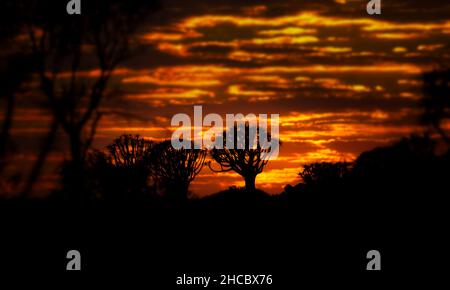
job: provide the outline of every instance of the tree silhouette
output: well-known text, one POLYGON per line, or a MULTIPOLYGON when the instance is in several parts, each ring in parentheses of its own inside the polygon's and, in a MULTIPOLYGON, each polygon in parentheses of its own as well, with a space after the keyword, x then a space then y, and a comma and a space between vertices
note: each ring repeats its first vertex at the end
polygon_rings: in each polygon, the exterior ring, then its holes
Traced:
POLYGON ((0 101, 5 103, 3 115, 4 116, 0 127, 0 174, 6 163, 5 157, 6 158, 9 145, 10 145, 11 134, 10 134, 16 103, 15 95, 19 90, 22 83, 28 76, 31 70, 27 64, 29 60, 26 56, 19 54, 10 56, 7 62, 5 69, 0 72, 0 77, 4 83, 0 88, 0 101))
POLYGON ((448 190, 448 186, 447 177, 450 172, 450 167, 448 162, 442 157, 436 154, 436 140, 426 135, 422 136, 414 135, 403 139, 389 146, 379 147, 367 152, 362 153, 355 161, 351 176, 351 182, 353 197, 363 202, 369 200, 373 205, 388 204, 395 206, 400 206, 408 207, 410 203, 422 204, 439 196, 444 196, 448 190), (364 191, 364 195, 360 194, 364 191))
POLYGON ((26 8, 25 14, 26 26, 39 77, 41 88, 47 97, 49 106, 53 113, 55 120, 61 127, 68 137, 69 141, 71 160, 67 165, 65 173, 72 175, 73 183, 69 188, 74 194, 78 194, 84 190, 84 165, 87 153, 91 145, 96 132, 96 128, 102 115, 100 108, 106 93, 107 85, 118 65, 127 58, 132 50, 132 37, 139 26, 155 7, 155 1, 142 1, 137 0, 123 1, 116 0, 110 1, 95 0, 83 2, 83 15, 70 17, 64 13, 66 3, 62 2, 57 4, 50 0, 32 1, 20 1, 26 8), (90 77, 86 77, 85 71, 91 71, 90 77))
POLYGON ((107 199, 129 199, 142 198, 154 196, 158 193, 162 194, 169 200, 173 202, 182 202, 187 201, 189 185, 201 171, 207 154, 205 150, 174 149, 169 140, 158 143, 146 140, 138 135, 122 135, 111 144, 107 146, 107 150, 103 152, 96 151, 88 155, 88 169, 90 184, 94 194, 107 199))
POLYGON ((0 89, 0 106, 2 109, 2 119, 0 123, 0 191, 4 193, 15 191, 18 184, 18 179, 21 174, 8 172, 5 169, 11 160, 14 153, 14 146, 11 133, 16 106, 16 94, 21 91, 21 87, 24 82, 29 79, 32 71, 29 54, 25 48, 17 45, 16 37, 20 32, 21 27, 19 10, 14 1, 5 1, 0 2, 0 11, 7 11, 0 19, 0 44, 3 49, 0 53, 0 78, 2 82, 0 89), (10 47, 15 47, 15 49, 6 49, 10 47))
POLYGON ((146 155, 150 154, 153 142, 146 140, 138 135, 123 135, 116 139, 115 139, 113 143, 107 147, 110 155, 112 159, 112 163, 117 167, 126 167, 130 168, 138 166, 149 167, 149 159, 146 155))
POLYGON ((359 182, 363 183, 367 186, 371 187, 389 184, 392 186, 404 186, 407 184, 417 184, 424 180, 432 180, 431 175, 435 175, 435 165, 433 165, 436 158, 435 152, 436 148, 436 141, 432 139, 429 135, 411 135, 413 136, 403 138, 399 141, 389 146, 376 148, 370 151, 362 153, 355 162, 352 172, 353 177, 359 182))
POLYGON ((450 145, 450 138, 447 132, 442 126, 445 121, 450 119, 450 68, 442 68, 440 69, 429 72, 423 74, 423 97, 421 101, 421 105, 424 110, 421 117, 422 124, 429 126, 438 133, 440 134, 443 139, 450 145))
POLYGON ((150 195, 155 193, 154 185, 154 181, 151 174, 152 170, 150 162, 154 143, 143 138, 138 135, 122 135, 111 144, 107 146, 107 152, 94 152, 88 155, 88 170, 89 176, 94 193, 105 199, 132 199, 149 197, 150 195))
MULTIPOLYGON (((270 149, 264 149, 260 146, 259 139, 259 130, 256 130, 256 142, 256 148, 249 148, 250 142, 249 143, 250 135, 249 126, 246 122, 245 129, 245 134, 238 134, 239 129, 238 126, 234 126, 234 144, 233 149, 227 148, 227 147, 224 141, 223 149, 218 149, 214 147, 210 152, 212 158, 220 167, 220 169, 215 169, 210 162, 209 165, 210 169, 215 172, 224 172, 233 171, 243 177, 245 182, 245 187, 247 191, 255 191, 256 187, 255 184, 256 176, 261 173, 269 161, 270 149), (238 149, 237 144, 245 144, 244 149, 238 149), (240 139, 244 137, 243 141, 240 139)), ((223 140, 226 140, 227 132, 223 132, 223 140)))
POLYGON ((200 172, 204 165, 207 153, 205 150, 195 149, 174 149, 170 141, 163 141, 155 146, 153 150, 152 159, 153 174, 159 185, 163 187, 166 197, 177 202, 186 200, 188 196, 189 185, 200 172))

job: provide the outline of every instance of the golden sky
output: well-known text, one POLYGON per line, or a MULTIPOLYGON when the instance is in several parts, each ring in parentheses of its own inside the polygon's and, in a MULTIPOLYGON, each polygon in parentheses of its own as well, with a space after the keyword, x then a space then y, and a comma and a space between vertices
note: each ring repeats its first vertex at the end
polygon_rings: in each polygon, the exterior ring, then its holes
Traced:
MULTIPOLYGON (((151 139, 171 138, 170 119, 177 113, 193 113, 193 105, 203 105, 204 115, 209 113, 280 114, 280 137, 283 143, 278 159, 270 162, 264 173, 257 177, 257 186, 271 193, 280 193, 285 185, 299 182, 298 174, 303 164, 319 161, 351 161, 361 152, 390 142, 417 130, 418 100, 420 96, 420 73, 449 60, 450 8, 448 1, 383 1, 382 15, 368 16, 365 10, 366 0, 312 1, 278 1, 162 0, 162 8, 154 14, 139 36, 139 41, 147 48, 118 69, 111 84, 111 91, 118 90, 104 105, 105 116, 100 123, 94 147, 100 148, 122 133, 140 134, 151 139)), ((15 120, 15 133, 32 140, 47 129, 48 116, 23 96, 24 103, 15 120)), ((217 174, 206 168, 190 187, 197 196, 213 193, 233 185, 243 186, 242 178, 231 173, 217 174)), ((55 163, 66 155, 63 139, 49 160, 55 163)), ((41 187, 51 187, 56 177, 53 171, 49 169, 41 182, 41 187)), ((19 158, 18 167, 33 159, 33 154, 23 154, 19 158)), ((85 78, 93 77, 98 72, 94 69, 83 73, 85 78)))

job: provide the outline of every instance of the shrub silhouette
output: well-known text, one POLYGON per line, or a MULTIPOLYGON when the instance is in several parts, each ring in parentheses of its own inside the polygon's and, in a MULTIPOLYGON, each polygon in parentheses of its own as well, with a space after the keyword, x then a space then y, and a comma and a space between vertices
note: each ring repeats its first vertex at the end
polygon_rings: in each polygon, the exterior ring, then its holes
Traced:
POLYGON ((332 163, 328 162, 323 162, 321 163, 316 163, 305 165, 303 171, 299 173, 304 183, 309 186, 316 186, 328 188, 339 185, 341 184, 343 179, 349 175, 351 168, 351 163, 343 162, 332 163))
POLYGON ((88 160, 88 167, 87 171, 90 177, 91 187, 100 198, 109 199, 136 199, 147 198, 155 194, 155 182, 152 177, 151 156, 154 143, 143 138, 138 135, 122 135, 109 145, 106 152, 97 151, 90 154, 88 160))
POLYGON ((421 123, 430 127, 441 135, 442 138, 450 145, 450 138, 447 131, 442 126, 445 121, 450 119, 450 68, 442 68, 423 74, 423 96, 421 102, 421 104, 423 111, 421 118, 421 123))
POLYGON ((435 155, 436 145, 436 141, 432 139, 427 135, 422 136, 415 135, 402 139, 391 146, 379 147, 367 152, 362 153, 355 162, 352 174, 354 182, 362 185, 370 190, 377 190, 381 188, 402 189, 421 186, 427 187, 432 185, 431 181, 436 179, 439 169, 437 165, 438 156, 435 155))
POLYGON ((399 206, 416 205, 421 202, 432 201, 448 191, 449 185, 447 180, 450 175, 450 152, 438 154, 438 142, 426 134, 405 137, 391 145, 377 148, 360 154, 358 158, 352 163, 317 163, 306 165, 300 175, 304 181, 294 186, 287 185, 281 197, 287 197, 290 203, 297 204, 312 202, 323 197, 329 202, 354 204, 377 207, 391 206, 394 208, 399 206))

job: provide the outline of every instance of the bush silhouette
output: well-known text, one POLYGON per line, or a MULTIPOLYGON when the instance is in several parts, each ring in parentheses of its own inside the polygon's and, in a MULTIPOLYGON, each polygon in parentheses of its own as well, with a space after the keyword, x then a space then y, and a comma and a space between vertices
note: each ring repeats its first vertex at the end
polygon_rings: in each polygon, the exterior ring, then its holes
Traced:
POLYGON ((450 145, 450 138, 447 131, 442 126, 445 121, 450 119, 450 68, 442 68, 440 69, 429 72, 423 74, 423 96, 421 100, 421 104, 423 111, 421 118, 421 123, 430 127, 441 135, 442 138, 450 145))
POLYGON ((88 160, 88 166, 87 170, 91 187, 100 198, 111 199, 137 199, 149 197, 155 194, 155 181, 152 175, 151 159, 152 150, 154 143, 143 138, 138 135, 123 135, 116 139, 108 146, 106 152, 97 151, 90 154, 88 160))
POLYGON ((286 185, 283 197, 288 197, 291 203, 298 204, 322 198, 339 203, 355 204, 368 206, 373 203, 381 207, 390 206, 395 207, 401 205, 430 201, 440 196, 448 190, 449 186, 447 179, 450 174, 450 152, 448 151, 444 154, 437 154, 438 141, 426 135, 414 135, 403 138, 391 145, 377 148, 363 153, 352 163, 317 163, 306 165, 300 175, 304 181, 294 186, 286 185))
POLYGON ((378 190, 383 188, 398 189, 405 189, 419 186, 424 187, 431 186, 437 175, 439 170, 438 162, 439 158, 435 155, 436 146, 436 142, 427 135, 423 136, 412 135, 414 136, 401 139, 400 141, 390 146, 380 147, 370 151, 362 153, 357 159, 352 172, 353 181, 371 190, 378 190))
POLYGON ((325 189, 336 186, 341 185, 343 179, 349 175, 351 168, 351 163, 343 162, 332 163, 328 162, 323 162, 321 163, 316 163, 305 165, 303 171, 299 173, 304 183, 308 186, 316 186, 325 188, 325 189))

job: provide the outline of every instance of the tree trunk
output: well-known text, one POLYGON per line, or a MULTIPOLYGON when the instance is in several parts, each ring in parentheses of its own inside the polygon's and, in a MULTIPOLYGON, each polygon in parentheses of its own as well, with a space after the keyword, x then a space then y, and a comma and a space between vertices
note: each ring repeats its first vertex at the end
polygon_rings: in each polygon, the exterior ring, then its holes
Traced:
POLYGON ((6 165, 6 160, 8 144, 10 140, 10 133, 12 122, 15 103, 14 95, 10 93, 7 97, 7 103, 5 113, 5 118, 4 118, 0 134, 0 173, 6 165))
POLYGON ((81 132, 75 129, 69 133, 70 150, 71 154, 71 159, 67 165, 64 178, 65 178, 65 193, 68 194, 68 198, 72 200, 83 200, 88 199, 90 195, 89 190, 87 187, 87 177, 85 173, 85 161, 83 153, 83 146, 81 138, 81 132))
POLYGON ((186 202, 188 200, 189 188, 189 183, 187 182, 183 182, 180 187, 180 193, 179 200, 182 202, 186 202))
POLYGON ((36 162, 34 164, 30 174, 26 183, 24 189, 21 194, 21 197, 27 197, 32 190, 34 185, 39 177, 47 157, 51 150, 55 140, 56 134, 58 129, 58 125, 57 120, 53 121, 49 131, 45 138, 36 162))
POLYGON ((256 175, 248 175, 244 177, 245 179, 245 189, 248 191, 255 191, 255 185, 256 175))
POLYGON ((69 137, 72 162, 75 165, 79 165, 83 163, 82 148, 81 134, 80 130, 76 129, 71 132, 69 132, 69 137))
POLYGON ((183 181, 170 181, 167 185, 166 183, 164 190, 165 190, 166 198, 172 203, 176 204, 180 204, 184 203, 188 200, 189 184, 190 183, 183 181))

